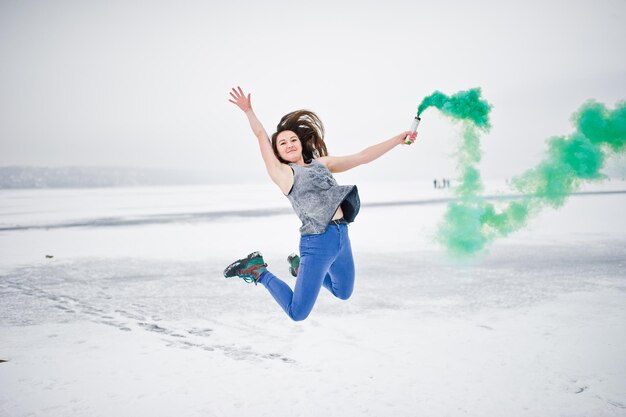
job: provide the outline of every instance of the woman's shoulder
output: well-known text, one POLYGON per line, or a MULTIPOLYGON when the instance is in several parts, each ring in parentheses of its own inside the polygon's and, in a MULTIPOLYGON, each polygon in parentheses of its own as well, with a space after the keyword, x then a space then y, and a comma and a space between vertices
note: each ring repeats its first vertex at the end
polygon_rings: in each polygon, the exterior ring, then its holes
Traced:
POLYGON ((324 167, 328 168, 328 161, 329 157, 327 156, 323 156, 312 160, 312 163, 316 162, 315 163, 323 165, 324 167))

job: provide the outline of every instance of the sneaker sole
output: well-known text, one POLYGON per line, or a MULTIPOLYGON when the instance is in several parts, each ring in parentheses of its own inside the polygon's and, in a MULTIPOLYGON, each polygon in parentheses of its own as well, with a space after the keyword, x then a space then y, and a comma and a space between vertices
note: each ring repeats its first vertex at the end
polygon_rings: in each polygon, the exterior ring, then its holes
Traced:
POLYGON ((261 256, 260 252, 256 251, 249 254, 246 258, 240 259, 234 262, 224 269, 224 276, 227 278, 237 276, 237 272, 243 264, 244 265, 254 257, 261 256))

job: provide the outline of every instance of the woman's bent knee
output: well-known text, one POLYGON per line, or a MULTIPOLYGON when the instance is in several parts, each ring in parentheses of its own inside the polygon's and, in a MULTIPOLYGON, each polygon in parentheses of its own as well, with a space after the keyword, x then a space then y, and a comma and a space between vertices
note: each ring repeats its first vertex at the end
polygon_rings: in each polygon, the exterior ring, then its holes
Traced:
POLYGON ((307 312, 307 313, 303 314, 305 313, 290 314, 289 316, 293 321, 297 322, 299 321, 303 321, 308 317, 309 313, 307 312))
POLYGON ((347 300, 351 297, 353 290, 351 289, 348 290, 336 293, 336 297, 342 300, 347 300))
POLYGON ((288 316, 294 321, 302 321, 306 319, 309 315, 311 311, 312 310, 310 310, 293 309, 289 311, 288 316))

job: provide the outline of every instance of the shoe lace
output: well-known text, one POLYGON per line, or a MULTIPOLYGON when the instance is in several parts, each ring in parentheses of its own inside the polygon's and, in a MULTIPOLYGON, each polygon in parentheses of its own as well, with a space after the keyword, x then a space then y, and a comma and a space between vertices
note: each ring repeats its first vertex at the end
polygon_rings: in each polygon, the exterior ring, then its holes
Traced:
POLYGON ((246 283, 250 283, 254 282, 255 285, 257 285, 257 279, 252 275, 241 275, 240 278, 242 278, 246 283))

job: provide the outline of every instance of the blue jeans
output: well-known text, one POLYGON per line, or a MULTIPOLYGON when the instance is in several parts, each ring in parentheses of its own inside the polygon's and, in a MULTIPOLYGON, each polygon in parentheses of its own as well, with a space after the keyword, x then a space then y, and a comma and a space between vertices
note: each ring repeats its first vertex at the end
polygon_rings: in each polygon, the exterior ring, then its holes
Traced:
POLYGON ((269 271, 265 272, 258 281, 267 288, 270 293, 292 320, 299 321, 306 319, 313 308, 322 285, 336 297, 345 300, 349 298, 353 292, 355 271, 347 224, 335 224, 331 223, 324 233, 315 235, 302 235, 300 242, 300 264, 294 290, 269 271))

